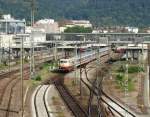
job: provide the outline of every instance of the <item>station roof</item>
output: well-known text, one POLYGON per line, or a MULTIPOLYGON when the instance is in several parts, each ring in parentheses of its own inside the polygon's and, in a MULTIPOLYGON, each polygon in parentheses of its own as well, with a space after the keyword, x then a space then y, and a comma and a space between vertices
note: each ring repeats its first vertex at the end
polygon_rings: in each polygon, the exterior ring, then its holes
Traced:
POLYGON ((68 49, 73 49, 78 48, 76 49, 83 48, 88 48, 92 46, 83 46, 79 47, 73 46, 60 46, 56 48, 68 49))
MULTIPOLYGON (((121 49, 125 49, 132 50, 137 50, 142 49, 142 47, 138 46, 127 46, 129 47, 125 46, 121 46, 117 48, 121 49)), ((148 47, 144 46, 143 45, 143 49, 148 49, 146 48, 148 47)))

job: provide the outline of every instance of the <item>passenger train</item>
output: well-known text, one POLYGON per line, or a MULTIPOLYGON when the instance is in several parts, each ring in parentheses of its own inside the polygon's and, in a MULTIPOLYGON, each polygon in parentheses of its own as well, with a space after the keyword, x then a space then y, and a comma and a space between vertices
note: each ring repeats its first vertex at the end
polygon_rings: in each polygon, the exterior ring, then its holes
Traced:
POLYGON ((60 59, 59 65, 59 69, 66 71, 71 71, 76 67, 80 66, 80 65, 88 63, 94 60, 95 60, 97 55, 100 55, 100 57, 104 57, 108 55, 109 53, 110 48, 108 47, 102 47, 104 48, 100 48, 99 51, 93 50, 91 50, 85 51, 80 54, 80 53, 75 57, 74 57, 67 59, 60 59))

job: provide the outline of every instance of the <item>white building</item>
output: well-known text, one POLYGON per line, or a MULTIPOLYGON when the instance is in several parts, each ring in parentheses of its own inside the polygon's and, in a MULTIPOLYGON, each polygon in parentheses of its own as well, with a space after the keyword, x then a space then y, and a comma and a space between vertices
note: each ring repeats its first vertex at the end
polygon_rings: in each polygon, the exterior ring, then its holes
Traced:
POLYGON ((1 34, 0 37, 0 47, 3 48, 8 48, 12 46, 14 42, 14 40, 13 42, 14 34, 6 35, 8 34, 1 34))
MULTIPOLYGON (((30 48, 31 44, 31 40, 33 42, 35 47, 39 45, 38 44, 45 42, 46 42, 46 33, 44 29, 37 28, 33 28, 29 26, 27 26, 25 31, 27 35, 28 34, 30 35, 24 39, 24 45, 26 48, 30 48)), ((16 41, 15 45, 16 44, 15 46, 17 46, 17 44, 20 44, 16 42, 18 41, 16 41)), ((17 40, 17 38, 15 39, 17 40)))
POLYGON ((13 34, 20 33, 24 33, 25 31, 26 22, 25 19, 21 20, 16 19, 12 18, 10 14, 6 15, 3 15, 3 17, 4 18, 0 19, 0 33, 3 34, 13 34))
POLYGON ((35 27, 32 31, 31 35, 31 39, 32 37, 34 41, 34 45, 38 45, 38 44, 46 42, 46 34, 45 30, 41 29, 36 29, 35 27))
POLYGON ((65 32, 63 31, 69 27, 80 26, 86 27, 84 28, 91 27, 92 29, 92 23, 91 25, 90 21, 86 20, 67 20, 59 22, 60 33, 61 32, 65 32))
POLYGON ((6 15, 3 15, 3 17, 4 18, 0 19, 0 47, 5 48, 13 47, 15 43, 15 39, 14 39, 16 34, 24 34, 25 32, 26 23, 24 19, 22 20, 14 19, 13 16, 12 18, 10 14, 6 15))
POLYGON ((131 33, 138 33, 139 29, 136 27, 125 27, 126 30, 131 33))
POLYGON ((86 20, 72 20, 73 24, 76 26, 91 27, 92 27, 92 23, 91 25, 90 21, 86 20))
MULTIPOLYGON (((41 43, 46 42, 46 34, 44 30, 42 29, 33 29, 32 31, 30 27, 28 27, 27 31, 26 29, 26 34, 30 35, 25 38, 24 39, 24 48, 30 48, 31 44, 31 40, 33 40, 35 46, 36 46, 41 43)), ((17 34, 8 34, 10 35, 6 34, 1 34, 0 37, 0 47, 7 48, 20 48, 21 41, 22 40, 15 35, 17 34)))
POLYGON ((44 29, 46 33, 59 33, 59 28, 58 23, 53 20, 55 19, 42 19, 38 21, 37 21, 34 26, 34 28, 43 29, 44 29))

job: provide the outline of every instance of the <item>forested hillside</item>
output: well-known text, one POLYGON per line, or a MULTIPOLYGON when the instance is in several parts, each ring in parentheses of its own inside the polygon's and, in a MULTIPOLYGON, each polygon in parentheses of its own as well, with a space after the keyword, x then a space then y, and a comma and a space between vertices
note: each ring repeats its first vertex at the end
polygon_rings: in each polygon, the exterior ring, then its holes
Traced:
MULTIPOLYGON (((58 20, 61 19, 88 19, 94 23, 96 25, 120 25, 141 26, 150 26, 150 0, 35 0, 36 2, 36 19, 43 18, 53 18, 58 20)), ((29 20, 30 16, 30 4, 24 1, 31 1, 29 0, 0 0, 0 11, 3 13, 11 13, 13 16, 21 18, 25 18, 29 20)))

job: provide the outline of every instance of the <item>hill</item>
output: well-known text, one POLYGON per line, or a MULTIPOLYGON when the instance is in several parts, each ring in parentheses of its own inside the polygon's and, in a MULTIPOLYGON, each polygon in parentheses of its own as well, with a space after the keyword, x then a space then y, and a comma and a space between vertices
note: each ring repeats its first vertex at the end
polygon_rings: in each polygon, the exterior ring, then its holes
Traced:
MULTIPOLYGON (((141 26, 150 26, 150 13, 149 15, 150 9, 150 0, 36 0, 36 19, 45 18, 53 18, 58 20, 63 19, 89 19, 93 23, 96 25, 100 25, 104 26, 105 25, 109 26, 114 25, 120 25, 141 26)), ((29 0, 0 0, 0 11, 4 13, 10 13, 14 16, 16 17, 30 19, 30 4, 23 1, 31 1, 29 0)))

